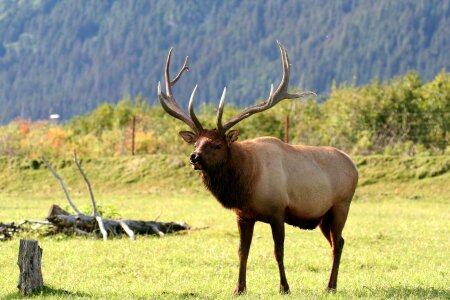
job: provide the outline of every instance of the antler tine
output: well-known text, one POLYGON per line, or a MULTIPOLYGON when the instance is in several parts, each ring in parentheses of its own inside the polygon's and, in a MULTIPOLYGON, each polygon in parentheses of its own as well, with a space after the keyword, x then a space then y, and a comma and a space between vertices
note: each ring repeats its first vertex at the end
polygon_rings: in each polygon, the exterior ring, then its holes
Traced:
POLYGON ((196 85, 193 90, 191 94, 191 95, 188 107, 189 111, 189 114, 191 119, 195 125, 195 127, 201 131, 204 129, 196 116, 194 112, 194 105, 193 107, 194 98, 197 87, 197 85, 196 85))
POLYGON ((224 107, 224 103, 226 92, 226 88, 225 86, 220 100, 219 107, 217 113, 216 122, 217 128, 219 132, 223 132, 222 119, 223 111, 224 107))
MULTIPOLYGON (((203 130, 201 125, 192 109, 190 107, 190 117, 183 111, 175 100, 172 91, 172 87, 180 78, 184 71, 189 71, 188 62, 188 57, 186 57, 183 65, 178 73, 175 78, 171 81, 170 74, 170 65, 173 48, 170 48, 167 58, 166 63, 165 69, 165 73, 166 95, 161 90, 161 85, 159 81, 158 86, 158 97, 163 108, 168 114, 186 123, 190 127, 197 133, 203 130)), ((195 92, 195 88, 192 93, 191 97, 190 106, 195 92)))
POLYGON ((169 51, 166 61, 165 70, 165 76, 166 88, 167 98, 166 96, 167 101, 169 101, 171 105, 181 112, 182 112, 181 109, 174 99, 172 91, 172 87, 179 79, 184 71, 189 69, 187 65, 188 58, 186 57, 184 64, 177 75, 174 80, 170 80, 170 66, 171 58, 173 50, 173 46, 169 51))
POLYGON ((162 83, 158 82, 158 97, 161 105, 166 112, 173 117, 174 117, 184 122, 195 131, 197 131, 195 125, 190 118, 185 115, 182 111, 178 109, 178 106, 172 108, 165 102, 169 101, 170 103, 168 96, 164 94, 161 90, 161 84, 162 83))
POLYGON ((173 86, 179 79, 184 71, 188 71, 190 70, 188 64, 188 56, 186 56, 185 61, 182 67, 177 75, 171 82, 171 86, 173 86))
POLYGON ((278 103, 285 99, 294 99, 303 97, 309 95, 317 95, 313 92, 309 91, 303 92, 299 94, 292 94, 288 93, 289 78, 290 72, 290 66, 287 51, 281 43, 277 41, 278 47, 279 45, 281 55, 283 70, 283 75, 280 83, 274 92, 272 84, 271 89, 268 99, 262 103, 248 107, 234 118, 222 126, 221 132, 224 133, 235 125, 242 120, 256 113, 264 111, 272 107, 278 103))

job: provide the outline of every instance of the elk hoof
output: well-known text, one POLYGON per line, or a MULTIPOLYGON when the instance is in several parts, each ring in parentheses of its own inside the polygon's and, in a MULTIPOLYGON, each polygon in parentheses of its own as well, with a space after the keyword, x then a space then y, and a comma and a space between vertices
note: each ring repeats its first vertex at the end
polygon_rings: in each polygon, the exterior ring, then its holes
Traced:
POLYGON ((326 291, 329 293, 336 293, 336 287, 327 287, 326 291))
POLYGON ((280 294, 289 294, 290 292, 289 286, 287 285, 283 286, 285 285, 280 285, 280 291, 279 289, 280 294))
POLYGON ((239 296, 245 293, 246 291, 246 287, 244 286, 240 286, 238 285, 233 291, 232 295, 235 296, 239 296))

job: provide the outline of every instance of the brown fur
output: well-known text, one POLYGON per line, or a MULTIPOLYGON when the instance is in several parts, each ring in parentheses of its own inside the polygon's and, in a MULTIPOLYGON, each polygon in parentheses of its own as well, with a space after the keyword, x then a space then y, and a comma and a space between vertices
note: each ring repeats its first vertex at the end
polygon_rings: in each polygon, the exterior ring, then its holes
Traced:
POLYGON ((201 163, 194 163, 206 187, 225 208, 232 209, 238 217, 238 225, 241 237, 240 256, 241 263, 239 280, 234 294, 239 294, 246 290, 245 276, 247 256, 250 245, 254 222, 261 221, 271 224, 274 236, 275 254, 280 270, 280 292, 290 292, 284 272, 283 258, 284 223, 308 230, 315 229, 318 225, 332 247, 334 260, 328 288, 334 290, 336 286, 340 257, 344 243, 341 234, 358 179, 356 167, 349 157, 339 150, 329 147, 291 146, 277 139, 266 137, 235 143, 236 133, 223 137, 215 130, 206 130, 198 135, 191 136, 187 139, 196 145, 194 153, 202 158, 201 163))
POLYGON ((205 147, 202 143, 210 143, 214 141, 222 144, 225 153, 219 158, 214 157, 215 163, 213 164, 204 165, 200 175, 205 186, 225 208, 232 209, 243 209, 247 201, 253 193, 253 185, 247 183, 255 176, 253 169, 242 167, 245 165, 250 165, 249 156, 235 149, 234 144, 228 146, 226 140, 221 138, 216 131, 205 131, 200 138, 197 139, 197 148, 205 147))
POLYGON ((327 289, 336 290, 338 272, 344 241, 342 234, 358 179, 358 173, 354 164, 348 156, 339 150, 329 147, 290 146, 274 138, 259 138, 242 142, 235 142, 238 137, 238 130, 229 130, 239 122, 252 115, 269 109, 284 99, 297 99, 316 93, 308 91, 294 94, 288 93, 290 67, 287 50, 277 41, 280 50, 283 69, 283 76, 277 88, 272 88, 269 96, 264 102, 250 106, 226 123, 222 124, 222 119, 226 89, 222 95, 216 117, 217 129, 205 130, 200 123, 194 112, 193 102, 196 88, 192 92, 189 103, 189 115, 183 112, 173 96, 172 87, 188 68, 186 59, 184 64, 173 80, 169 73, 172 49, 170 49, 166 62, 165 74, 166 92, 162 92, 160 82, 158 86, 158 97, 164 111, 187 124, 195 132, 181 131, 180 134, 185 141, 195 145, 195 150, 189 158, 195 170, 199 170, 204 184, 224 207, 231 209, 236 213, 240 239, 239 250, 240 264, 238 282, 234 291, 235 296, 246 291, 246 267, 255 221, 270 223, 275 247, 274 252, 280 275, 280 293, 289 293, 289 288, 284 267, 284 253, 285 223, 305 229, 314 229, 319 225, 322 232, 332 248, 333 262, 327 289))
POLYGON ((250 198, 252 193, 252 186, 246 184, 247 182, 245 177, 245 173, 241 172, 231 158, 231 162, 220 165, 216 168, 205 171, 201 173, 201 177, 204 184, 207 188, 225 208, 234 209, 243 209, 245 206, 246 200, 250 198))

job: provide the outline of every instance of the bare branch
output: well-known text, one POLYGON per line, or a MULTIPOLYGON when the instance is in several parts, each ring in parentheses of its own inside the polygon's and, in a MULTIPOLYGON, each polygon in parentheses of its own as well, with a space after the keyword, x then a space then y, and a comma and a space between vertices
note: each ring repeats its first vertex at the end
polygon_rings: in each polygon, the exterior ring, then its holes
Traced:
POLYGON ((47 160, 43 157, 42 158, 42 159, 47 168, 48 168, 55 177, 59 182, 68 201, 70 205, 78 215, 81 215, 82 214, 75 205, 69 195, 62 178, 61 177, 51 166, 47 160))
POLYGON ((196 227, 191 229, 192 231, 196 231, 209 229, 209 226, 203 226, 201 227, 196 227))
POLYGON ((156 233, 161 237, 164 237, 165 235, 164 233, 157 228, 158 227, 152 224, 150 224, 150 226, 154 231, 156 233))
POLYGON ((81 174, 88 188, 92 204, 93 208, 93 216, 96 217, 97 215, 97 208, 96 203, 91 185, 87 177, 78 160, 77 155, 75 150, 74 149, 73 155, 73 159, 81 174))
POLYGON ((52 223, 48 221, 36 220, 25 220, 21 222, 17 225, 19 227, 26 224, 35 224, 42 225, 46 226, 53 225, 52 223))
POLYGON ((154 220, 155 222, 158 221, 162 213, 161 211, 155 218, 154 220))
POLYGON ((131 240, 135 240, 135 235, 134 233, 126 223, 125 221, 121 220, 119 220, 119 223, 123 229, 127 234, 130 238, 131 240))
POLYGON ((102 218, 100 216, 96 216, 95 219, 96 219, 98 224, 103 237, 103 240, 107 241, 107 235, 108 235, 103 222, 102 218))

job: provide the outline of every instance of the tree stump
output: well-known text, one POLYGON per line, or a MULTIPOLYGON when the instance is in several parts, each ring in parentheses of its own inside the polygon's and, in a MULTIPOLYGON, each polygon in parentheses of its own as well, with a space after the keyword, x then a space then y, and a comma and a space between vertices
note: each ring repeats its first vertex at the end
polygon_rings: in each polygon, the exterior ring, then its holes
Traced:
POLYGON ((23 295, 29 295, 42 288, 43 288, 43 279, 41 269, 42 248, 39 248, 38 241, 34 240, 25 240, 21 239, 20 242, 18 260, 18 264, 20 271, 19 277, 18 288, 23 295))

